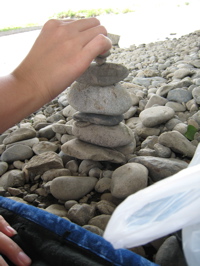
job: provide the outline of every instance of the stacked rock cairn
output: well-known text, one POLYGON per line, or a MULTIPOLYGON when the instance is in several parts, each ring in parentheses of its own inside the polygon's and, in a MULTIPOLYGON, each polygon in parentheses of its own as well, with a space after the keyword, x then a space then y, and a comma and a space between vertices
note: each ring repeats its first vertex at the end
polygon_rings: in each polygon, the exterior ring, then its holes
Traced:
POLYGON ((96 62, 91 64, 84 74, 71 86, 68 96, 68 102, 77 111, 73 117, 74 121, 72 129, 72 133, 77 138, 69 141, 62 146, 62 149, 65 154, 72 156, 74 155, 73 150, 76 150, 76 158, 81 159, 91 159, 95 161, 97 151, 98 153, 98 160, 103 161, 109 160, 115 163, 126 163, 126 153, 130 154, 135 149, 136 143, 134 133, 130 128, 123 123, 123 115, 132 105, 132 100, 128 91, 119 83, 129 75, 127 68, 123 65, 111 63, 107 63, 106 60, 110 53, 108 52, 105 54, 100 56, 95 59, 96 62), (81 158, 84 150, 86 151, 84 157, 85 158, 81 158), (77 150, 81 150, 79 157, 77 150))

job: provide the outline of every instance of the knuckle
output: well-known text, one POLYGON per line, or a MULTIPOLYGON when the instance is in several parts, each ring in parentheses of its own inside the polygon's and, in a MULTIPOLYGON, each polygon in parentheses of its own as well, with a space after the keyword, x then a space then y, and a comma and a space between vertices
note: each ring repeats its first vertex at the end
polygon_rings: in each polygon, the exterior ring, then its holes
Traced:
POLYGON ((98 25, 100 25, 100 23, 99 19, 98 19, 95 17, 91 18, 91 21, 92 19, 94 23, 98 25))
POLYGON ((45 24, 44 23, 43 30, 49 30, 57 28, 60 23, 60 21, 56 19, 52 19, 48 20, 45 24))

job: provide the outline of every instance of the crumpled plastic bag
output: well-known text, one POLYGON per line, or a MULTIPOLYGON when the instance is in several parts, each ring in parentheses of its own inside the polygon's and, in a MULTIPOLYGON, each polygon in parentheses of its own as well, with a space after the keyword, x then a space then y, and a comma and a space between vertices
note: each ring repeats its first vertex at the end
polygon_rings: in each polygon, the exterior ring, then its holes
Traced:
MULTIPOLYGON (((199 143, 192 161, 186 169, 180 171, 176 174, 152 185, 131 195, 120 204, 113 213, 104 233, 104 238, 109 241, 116 248, 129 248, 146 244, 154 240, 187 227, 193 226, 200 223, 200 145, 199 143)), ((200 227, 197 235, 197 232, 193 238, 198 238, 198 251, 200 246, 200 227)), ((193 251, 196 247, 195 245, 192 249, 193 251)), ((190 264, 195 266, 198 264, 190 264)), ((200 257, 198 263, 200 264, 200 257)), ((191 236, 191 230, 189 234, 191 236)))

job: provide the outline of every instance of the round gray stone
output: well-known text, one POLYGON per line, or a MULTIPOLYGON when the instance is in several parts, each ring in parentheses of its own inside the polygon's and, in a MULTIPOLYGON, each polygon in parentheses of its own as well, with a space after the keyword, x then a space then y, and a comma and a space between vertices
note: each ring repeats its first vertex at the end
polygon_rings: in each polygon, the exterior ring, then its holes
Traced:
POLYGON ((69 92, 68 99, 71 106, 78 111, 85 113, 92 113, 106 115, 121 115, 127 111, 132 105, 132 100, 128 91, 123 87, 119 84, 107 87, 94 86, 82 84, 75 82, 71 87, 69 92))
POLYGON ((51 194, 56 198, 60 200, 66 201, 69 200, 76 200, 81 198, 90 192, 95 186, 97 182, 97 179, 93 177, 89 177, 85 176, 84 177, 78 176, 62 176, 54 179, 51 184, 50 187, 51 194))
POLYGON ((156 106, 154 107, 148 108, 142 111, 139 116, 142 122, 145 127, 154 127, 161 124, 166 122, 172 118, 174 117, 175 113, 173 109, 169 107, 165 106, 156 106))
POLYGON ((14 162, 14 161, 30 159, 33 155, 33 151, 32 150, 29 146, 19 144, 15 144, 17 145, 14 145, 4 151, 1 157, 2 161, 7 162, 14 162))
POLYGON ((147 187, 148 177, 148 171, 146 167, 141 164, 137 163, 128 163, 118 168, 114 171, 112 175, 111 188, 111 193, 113 196, 117 198, 124 199, 130 195, 146 187, 147 187))

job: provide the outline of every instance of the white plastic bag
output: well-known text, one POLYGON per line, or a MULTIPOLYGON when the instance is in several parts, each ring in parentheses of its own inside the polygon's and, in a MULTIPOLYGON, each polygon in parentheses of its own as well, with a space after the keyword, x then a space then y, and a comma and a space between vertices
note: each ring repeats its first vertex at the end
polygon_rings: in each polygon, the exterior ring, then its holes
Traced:
MULTIPOLYGON (((174 175, 156 183, 130 196, 119 205, 113 213, 104 233, 104 238, 111 242, 112 245, 116 248, 128 248, 142 245, 186 227, 200 223, 200 165, 195 165, 191 162, 190 166, 174 175)), ((200 147, 199 145, 194 156, 200 157, 200 147)), ((198 158, 198 162, 200 163, 200 158, 198 158)))
MULTIPOLYGON (((182 231, 182 243, 185 257, 189 266, 195 266, 200 265, 200 223, 198 223, 183 228, 182 231)), ((200 167, 200 145, 199 145, 195 153, 195 155, 189 165, 189 167, 191 167, 199 164, 200 167)))

